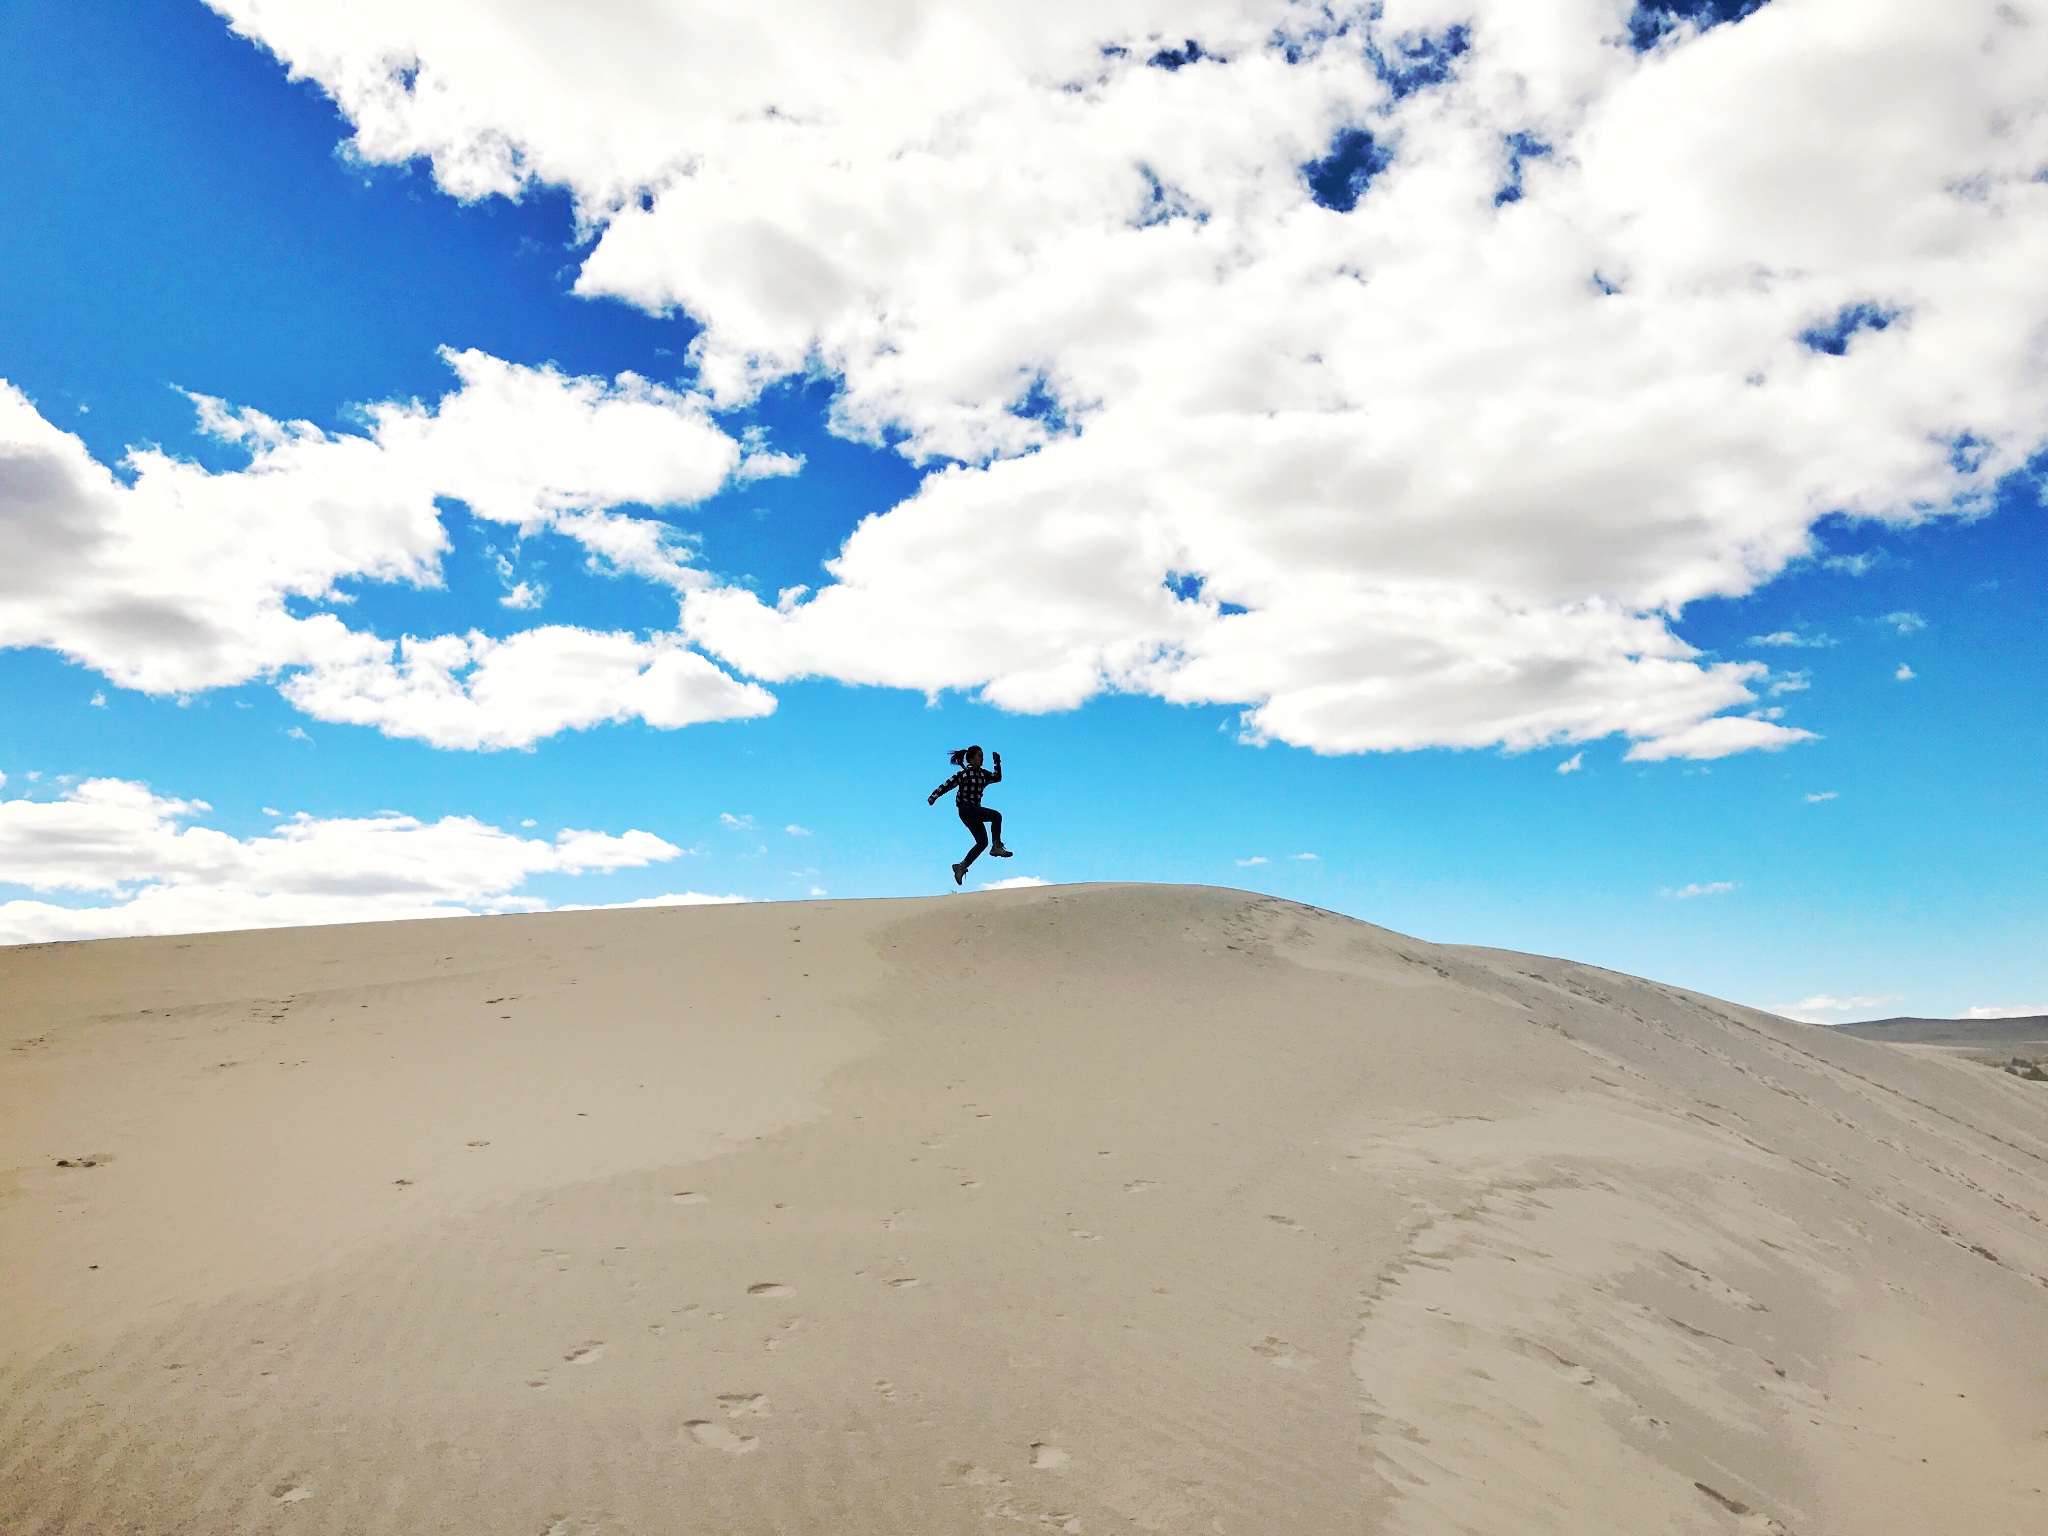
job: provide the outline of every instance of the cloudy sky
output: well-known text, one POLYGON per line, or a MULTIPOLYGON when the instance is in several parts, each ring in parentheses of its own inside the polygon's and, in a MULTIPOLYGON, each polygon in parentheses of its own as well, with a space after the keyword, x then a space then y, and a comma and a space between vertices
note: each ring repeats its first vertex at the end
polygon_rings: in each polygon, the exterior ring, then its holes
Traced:
POLYGON ((1263 888, 1433 938, 1562 953, 1819 1019, 2048 1007, 2048 10, 2041 0, 1087 0, 643 0, 600 8, 564 0, 10 0, 0 36, 0 942, 252 924, 679 899, 893 895, 945 890, 965 836, 923 797, 969 740, 1004 751, 1013 861, 975 876, 1199 881, 1263 888))

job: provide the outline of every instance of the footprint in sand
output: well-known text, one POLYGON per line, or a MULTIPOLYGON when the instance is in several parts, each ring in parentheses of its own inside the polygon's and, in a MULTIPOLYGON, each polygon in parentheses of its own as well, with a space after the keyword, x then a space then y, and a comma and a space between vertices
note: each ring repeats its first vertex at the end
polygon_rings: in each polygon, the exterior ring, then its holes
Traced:
POLYGON ((921 1281, 914 1277, 901 1277, 888 1282, 892 1288, 903 1289, 913 1288, 920 1285, 921 1281))
POLYGON ((1268 1214, 1267 1219, 1279 1226, 1294 1231, 1301 1231, 1305 1230, 1298 1222, 1288 1216, 1276 1214, 1268 1214))
POLYGON ((605 1347, 603 1341, 591 1341, 575 1348, 563 1357, 566 1363, 578 1365, 593 1365, 602 1355, 605 1347))
POLYGON ((671 1197, 673 1202, 682 1205, 691 1205, 707 1203, 708 1195, 693 1191, 681 1191, 674 1193, 671 1197))
POLYGON ((739 1435, 721 1424, 707 1420, 692 1420, 683 1426, 699 1444, 735 1455, 750 1453, 757 1449, 759 1442, 755 1437, 739 1435))
POLYGON ((751 1297, 766 1298, 775 1298, 786 1297, 794 1294, 794 1287, 776 1282, 759 1282, 748 1287, 746 1294, 751 1297))
POLYGON ((1152 1181, 1137 1179, 1127 1183, 1122 1187, 1126 1193, 1134 1194, 1141 1193, 1155 1186, 1152 1181))
POLYGON ((1275 1367, 1285 1369, 1305 1369, 1312 1362, 1312 1358, 1297 1351, 1293 1346, 1274 1336, 1268 1336, 1263 1340, 1251 1346, 1254 1351, 1269 1360, 1275 1367))
POLYGON ((277 1503, 290 1504, 300 1502, 313 1496, 311 1489, 288 1479, 272 1490, 271 1496, 277 1503))
POLYGON ((769 1401, 762 1393, 721 1395, 717 1400, 723 1412, 730 1418, 767 1418, 770 1413, 769 1401))
POLYGON ((1070 1454, 1064 1450, 1042 1442, 1034 1442, 1030 1447, 1032 1454, 1031 1466, 1035 1469, 1044 1470, 1055 1470, 1068 1464, 1071 1460, 1070 1454))

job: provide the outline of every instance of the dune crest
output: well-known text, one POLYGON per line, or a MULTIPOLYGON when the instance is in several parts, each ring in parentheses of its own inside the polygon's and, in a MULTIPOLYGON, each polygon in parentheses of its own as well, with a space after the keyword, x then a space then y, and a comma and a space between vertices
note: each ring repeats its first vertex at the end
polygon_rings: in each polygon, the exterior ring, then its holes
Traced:
POLYGON ((1085 885, 935 899, 559 914, 0 949, 0 1529, 408 1532, 1405 1532, 1998 1533, 2042 1530, 2048 1502, 2048 1088, 1960 1057, 1871 1043, 1584 965, 1426 943, 1280 900, 1209 888, 1085 885))

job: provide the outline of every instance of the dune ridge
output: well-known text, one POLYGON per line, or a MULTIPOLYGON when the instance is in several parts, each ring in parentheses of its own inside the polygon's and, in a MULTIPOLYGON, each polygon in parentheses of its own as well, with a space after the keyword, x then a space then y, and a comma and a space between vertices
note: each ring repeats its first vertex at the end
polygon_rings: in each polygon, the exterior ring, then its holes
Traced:
POLYGON ((799 903, 474 919, 0 949, 0 1531, 613 1532, 1829 1532, 2032 1536, 2048 1518, 2048 1089, 1952 1054, 1886 1046, 1563 960, 1430 944, 1273 898, 1208 888, 1076 885, 908 901, 799 903))

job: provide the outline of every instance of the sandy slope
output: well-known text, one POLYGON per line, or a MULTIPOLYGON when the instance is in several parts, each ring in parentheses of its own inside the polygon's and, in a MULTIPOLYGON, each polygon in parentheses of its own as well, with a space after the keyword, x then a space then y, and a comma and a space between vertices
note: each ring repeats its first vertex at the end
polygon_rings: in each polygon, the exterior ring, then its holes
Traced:
POLYGON ((1188 887, 1067 887, 943 899, 553 915, 0 950, 0 1529, 9 1532, 657 1533, 732 1532, 1756 1532, 2039 1536, 2048 1518, 2048 1090, 1957 1058, 1882 1046, 1562 961, 1433 946, 1270 898, 1188 887))

